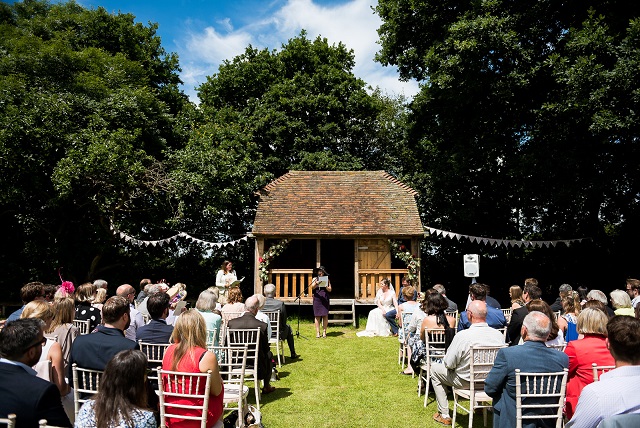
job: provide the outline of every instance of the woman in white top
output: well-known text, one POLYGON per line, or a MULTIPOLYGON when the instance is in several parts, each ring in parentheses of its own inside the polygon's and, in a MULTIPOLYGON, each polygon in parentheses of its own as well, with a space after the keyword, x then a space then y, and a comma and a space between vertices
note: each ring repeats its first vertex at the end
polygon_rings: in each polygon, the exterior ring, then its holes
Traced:
POLYGON ((236 272, 232 267, 232 262, 225 260, 218 271, 216 277, 216 286, 219 291, 219 299, 222 304, 226 303, 228 293, 228 289, 233 282, 237 280, 236 272))

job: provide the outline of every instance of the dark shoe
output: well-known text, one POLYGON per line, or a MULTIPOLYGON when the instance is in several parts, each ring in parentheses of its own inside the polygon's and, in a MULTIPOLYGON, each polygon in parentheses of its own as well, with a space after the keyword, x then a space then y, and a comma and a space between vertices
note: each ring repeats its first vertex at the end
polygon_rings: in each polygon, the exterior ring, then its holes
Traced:
POLYGON ((269 386, 267 387, 263 387, 262 390, 262 394, 268 394, 273 392, 277 389, 273 386, 269 386))
POLYGON ((447 418, 443 417, 440 413, 435 413, 433 416, 433 420, 436 421, 436 422, 446 426, 450 426, 452 425, 452 421, 451 418, 447 418))
POLYGON ((290 358, 291 359, 296 359, 300 358, 300 354, 293 354, 295 355, 291 355, 290 358))

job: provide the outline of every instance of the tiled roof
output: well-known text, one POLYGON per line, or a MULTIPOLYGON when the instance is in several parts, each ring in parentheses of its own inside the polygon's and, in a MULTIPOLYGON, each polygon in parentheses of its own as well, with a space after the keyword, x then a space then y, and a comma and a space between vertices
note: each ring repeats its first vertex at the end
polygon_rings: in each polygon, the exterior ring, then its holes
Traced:
POLYGON ((257 236, 391 236, 423 236, 424 232, 415 199, 416 192, 384 171, 291 171, 265 186, 262 190, 252 233, 257 236))

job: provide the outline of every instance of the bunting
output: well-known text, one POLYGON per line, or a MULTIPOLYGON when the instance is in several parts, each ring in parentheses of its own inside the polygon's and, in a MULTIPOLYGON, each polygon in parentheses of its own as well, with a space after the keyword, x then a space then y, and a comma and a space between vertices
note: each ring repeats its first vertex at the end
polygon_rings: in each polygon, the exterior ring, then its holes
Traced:
POLYGON ((164 245, 181 238, 212 248, 223 248, 229 246, 235 246, 242 242, 248 241, 248 235, 236 240, 225 242, 210 242, 196 238, 184 232, 180 232, 172 236, 158 240, 141 240, 131 236, 117 229, 111 221, 110 228, 113 234, 128 243, 134 245, 147 247, 150 245, 154 247, 158 246, 162 247, 164 245))
POLYGON ((564 240, 550 240, 540 241, 518 240, 506 240, 493 238, 472 236, 438 229, 430 227, 425 227, 429 232, 430 235, 440 236, 460 241, 463 238, 475 243, 481 243, 485 245, 498 246, 503 245, 508 248, 509 246, 521 248, 523 246, 525 247, 540 248, 544 247, 549 248, 550 246, 555 247, 559 244, 563 244, 568 247, 573 243, 591 240, 591 238, 579 238, 564 240))

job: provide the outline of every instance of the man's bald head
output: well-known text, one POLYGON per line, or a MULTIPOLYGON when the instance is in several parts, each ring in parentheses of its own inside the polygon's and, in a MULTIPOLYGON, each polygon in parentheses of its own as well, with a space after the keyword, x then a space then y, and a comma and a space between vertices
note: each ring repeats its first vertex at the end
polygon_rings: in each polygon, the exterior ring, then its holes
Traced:
POLYGON ((467 309, 467 315, 471 323, 482 323, 486 322, 487 312, 487 307, 485 301, 481 300, 472 300, 469 305, 467 309))

